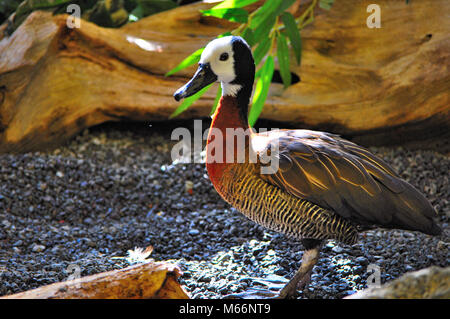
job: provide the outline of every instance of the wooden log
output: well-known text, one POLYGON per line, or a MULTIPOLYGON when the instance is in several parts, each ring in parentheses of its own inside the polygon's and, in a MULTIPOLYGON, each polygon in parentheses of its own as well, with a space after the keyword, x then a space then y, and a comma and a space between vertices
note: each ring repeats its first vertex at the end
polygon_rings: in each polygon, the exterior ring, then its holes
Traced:
MULTIPOLYGON (((217 35, 233 28, 232 24, 215 19, 202 17, 199 11, 212 5, 199 3, 181 7, 146 18, 118 29, 106 29, 82 20, 80 28, 69 29, 66 24, 67 15, 52 16, 44 12, 33 12, 11 37, 0 40, 0 152, 20 152, 38 150, 56 145, 88 127, 107 121, 129 120, 146 121, 165 121, 178 105, 172 98, 172 93, 192 75, 194 66, 172 77, 164 77, 165 73, 193 51, 203 46, 217 35)), ((292 126, 324 130, 352 137, 373 144, 409 141, 419 139, 450 139, 450 93, 450 26, 445 14, 450 8, 450 2, 443 0, 426 0, 409 2, 383 0, 377 1, 381 8, 381 29, 371 29, 366 26, 368 1, 341 0, 336 2, 330 11, 318 10, 314 22, 302 31, 303 43, 302 65, 292 69, 302 80, 283 91, 281 84, 273 84, 261 117, 288 123, 292 126)), ((211 91, 178 118, 184 119, 208 116, 216 92, 211 91)))
POLYGON ((63 282, 56 283, 19 293, 2 297, 0 299, 151 299, 188 299, 189 297, 177 280, 180 275, 180 270, 174 265, 163 262, 151 262, 134 265, 123 269, 110 271, 63 282))
POLYGON ((450 299, 450 267, 443 268, 435 266, 432 266, 427 268, 413 272, 409 272, 396 279, 389 282, 379 287, 373 287, 362 290, 345 298, 348 299, 450 299))

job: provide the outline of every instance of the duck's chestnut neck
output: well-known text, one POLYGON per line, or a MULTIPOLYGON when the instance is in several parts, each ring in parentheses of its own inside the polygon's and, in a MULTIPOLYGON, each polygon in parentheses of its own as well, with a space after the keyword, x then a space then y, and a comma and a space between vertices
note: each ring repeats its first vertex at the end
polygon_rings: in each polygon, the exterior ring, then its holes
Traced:
POLYGON ((219 128, 225 133, 227 128, 248 128, 248 123, 247 116, 243 113, 238 103, 237 97, 226 95, 228 96, 222 96, 219 102, 215 113, 212 119, 211 128, 219 128))
MULTIPOLYGON (((242 150, 237 150, 238 144, 233 142, 230 147, 229 142, 235 138, 233 129, 244 129, 245 132, 248 127, 247 115, 243 113, 243 109, 238 105, 238 96, 225 95, 221 97, 216 111, 213 117, 210 130, 208 136, 206 150, 206 167, 211 181, 219 194, 223 194, 222 189, 222 178, 226 170, 238 162, 236 157, 242 150), (228 161, 229 157, 233 160, 228 161)), ((249 144, 249 139, 245 138, 244 145, 246 149, 249 144)))

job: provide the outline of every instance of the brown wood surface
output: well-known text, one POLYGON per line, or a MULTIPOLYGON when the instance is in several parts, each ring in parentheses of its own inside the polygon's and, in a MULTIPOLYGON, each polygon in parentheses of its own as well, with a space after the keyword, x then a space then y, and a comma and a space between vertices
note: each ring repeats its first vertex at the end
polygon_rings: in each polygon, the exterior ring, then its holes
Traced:
POLYGON ((188 299, 189 297, 177 280, 180 275, 179 269, 174 265, 163 262, 146 262, 148 263, 139 264, 122 269, 101 273, 72 280, 57 283, 45 286, 19 293, 2 297, 0 299, 145 299, 153 298, 160 299, 188 299))
MULTIPOLYGON (((110 120, 165 121, 178 105, 172 97, 173 92, 187 81, 194 71, 194 66, 174 76, 165 78, 164 74, 192 52, 203 46, 217 35, 233 28, 233 25, 211 18, 202 17, 198 10, 212 5, 200 3, 181 7, 146 18, 118 29, 106 29, 83 20, 79 29, 66 28, 66 15, 53 16, 44 12, 35 12, 8 38, 0 39, 0 152, 19 152, 37 150, 56 145, 88 127, 110 120)), ((366 25, 368 1, 341 0, 336 2, 330 11, 317 9, 315 21, 303 30, 303 54, 301 67, 295 66, 293 70, 302 80, 283 91, 281 84, 273 83, 261 118, 286 122, 292 126, 317 129, 359 138, 372 144, 408 141, 422 139, 450 139, 450 71, 450 22, 446 14, 450 9, 450 1, 444 0, 400 1, 381 0, 377 2, 381 8, 381 29, 369 29, 366 25)), ((215 94, 212 90, 179 118, 184 119, 208 116, 215 94)))

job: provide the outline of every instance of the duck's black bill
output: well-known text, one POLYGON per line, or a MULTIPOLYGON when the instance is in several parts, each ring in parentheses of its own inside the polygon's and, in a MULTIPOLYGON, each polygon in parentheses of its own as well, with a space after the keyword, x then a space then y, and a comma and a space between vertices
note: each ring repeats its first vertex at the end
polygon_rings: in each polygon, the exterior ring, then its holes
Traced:
POLYGON ((201 63, 198 68, 192 79, 186 84, 175 92, 174 97, 176 101, 180 101, 181 99, 186 98, 193 95, 208 85, 216 81, 217 77, 211 69, 209 63, 201 63))

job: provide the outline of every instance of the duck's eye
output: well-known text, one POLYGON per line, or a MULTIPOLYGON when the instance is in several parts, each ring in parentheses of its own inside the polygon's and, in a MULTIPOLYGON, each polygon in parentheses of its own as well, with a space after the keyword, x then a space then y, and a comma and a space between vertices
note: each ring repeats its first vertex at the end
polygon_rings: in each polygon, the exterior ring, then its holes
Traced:
POLYGON ((227 60, 229 56, 228 53, 224 52, 226 53, 223 53, 221 54, 219 59, 221 60, 219 61, 225 61, 227 60))

